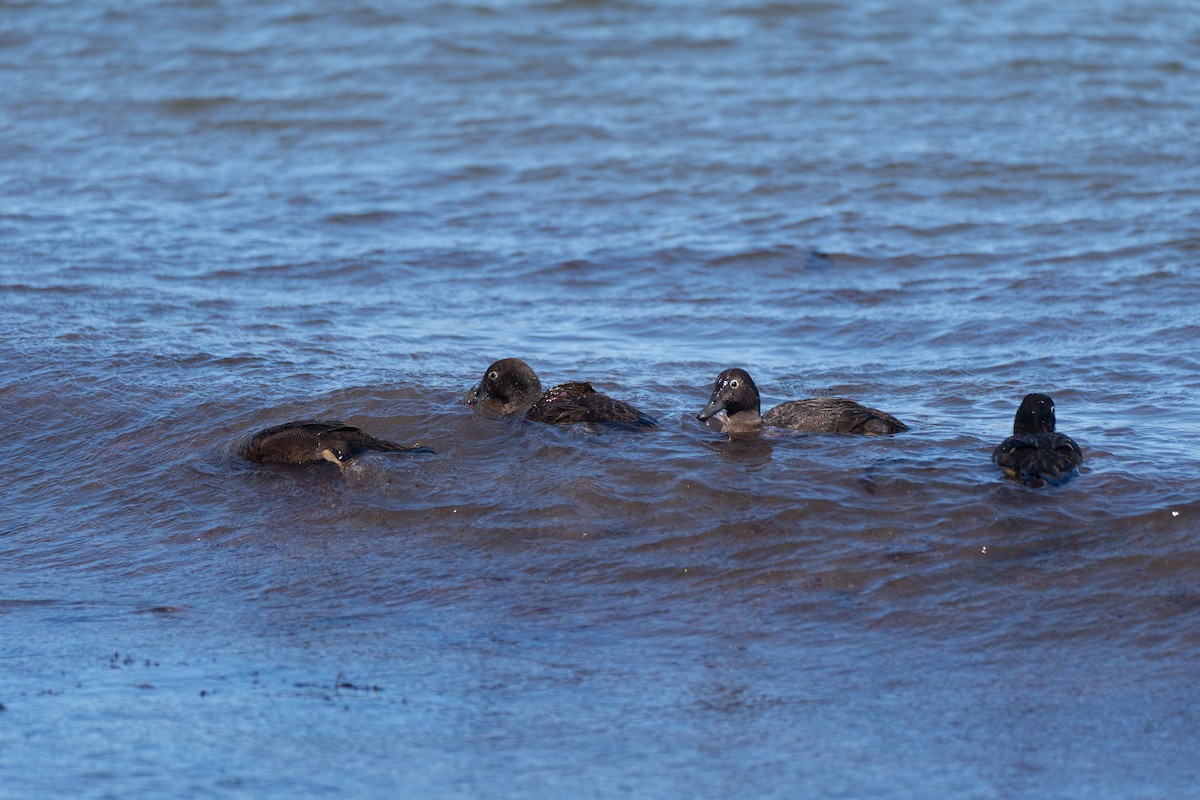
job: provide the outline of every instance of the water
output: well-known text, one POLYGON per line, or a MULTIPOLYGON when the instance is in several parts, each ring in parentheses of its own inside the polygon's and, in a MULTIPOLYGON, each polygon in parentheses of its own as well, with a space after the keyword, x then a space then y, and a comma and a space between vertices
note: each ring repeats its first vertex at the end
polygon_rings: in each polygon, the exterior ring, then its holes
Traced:
POLYGON ((101 1, 89 4, 0 2, 0 408, 11 435, 0 518, 0 795, 25 796, 797 797, 1158 798, 1195 794, 1200 723, 1195 671, 1200 613, 1197 303, 1200 21, 1190 4, 729 2, 449 2, 427 5, 101 1), (494 358, 525 357, 548 383, 584 378, 658 417, 651 434, 598 434, 477 419, 458 400, 494 358), (801 396, 846 395, 893 413, 913 428, 900 437, 772 436, 734 443, 694 421, 719 370, 748 367, 769 405, 801 396), (387 438, 432 444, 437 456, 367 456, 346 472, 267 470, 239 462, 236 447, 255 429, 301 417, 341 418, 387 438), (1005 481, 988 461, 1024 392, 1053 395, 1061 428, 1084 447, 1085 473, 1060 489, 1032 490, 1005 481))

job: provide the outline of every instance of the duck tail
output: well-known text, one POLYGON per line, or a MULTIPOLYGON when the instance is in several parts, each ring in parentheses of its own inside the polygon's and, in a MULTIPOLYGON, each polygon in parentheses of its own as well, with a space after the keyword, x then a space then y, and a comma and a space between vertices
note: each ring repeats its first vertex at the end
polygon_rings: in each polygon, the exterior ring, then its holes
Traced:
POLYGON ((1078 473, 1077 465, 1075 461, 1064 454, 1057 451, 1050 451, 1040 450, 1023 464, 1021 470, 1021 477, 1025 482, 1035 486, 1045 483, 1054 486, 1059 486, 1067 482, 1070 478, 1078 473))

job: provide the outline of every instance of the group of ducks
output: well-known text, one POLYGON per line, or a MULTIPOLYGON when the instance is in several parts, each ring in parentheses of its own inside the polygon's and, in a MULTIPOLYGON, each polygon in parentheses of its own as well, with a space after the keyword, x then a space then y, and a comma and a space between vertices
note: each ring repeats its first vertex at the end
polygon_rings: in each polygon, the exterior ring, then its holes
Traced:
MULTIPOLYGON (((585 424, 636 429, 656 427, 656 420, 625 402, 600 393, 587 381, 563 383, 544 392, 536 373, 521 359, 505 358, 490 365, 478 385, 468 392, 464 401, 483 415, 504 417, 522 414, 526 420, 556 425, 585 424)), ((818 398, 788 401, 761 413, 759 389, 745 369, 726 369, 717 376, 708 404, 696 415, 701 422, 716 418, 725 434, 753 434, 768 426, 802 432, 886 435, 907 431, 908 427, 890 414, 841 398, 818 398)), ((1028 485, 1061 484, 1077 471, 1084 459, 1078 444, 1056 430, 1054 402, 1046 394, 1027 394, 1016 413, 1012 434, 994 450, 992 460, 1010 476, 1028 485)), ((268 428, 255 434, 242 446, 241 456, 256 463, 297 464, 331 462, 343 468, 363 452, 435 452, 426 446, 397 444, 371 436, 358 428, 333 421, 298 421, 268 428)))

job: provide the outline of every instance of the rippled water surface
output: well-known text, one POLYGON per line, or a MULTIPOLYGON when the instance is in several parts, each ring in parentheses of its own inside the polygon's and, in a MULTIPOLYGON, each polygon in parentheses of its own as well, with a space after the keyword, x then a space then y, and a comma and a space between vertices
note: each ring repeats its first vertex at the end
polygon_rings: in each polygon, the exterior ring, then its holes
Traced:
POLYGON ((0 524, 0 794, 23 796, 789 797, 1183 798, 1200 790, 1200 478, 1200 285, 1200 17, 1189 2, 658 2, 229 3, 203 0, 71 3, 0 1, 0 416, 10 434, 0 524), (600 433, 476 417, 460 400, 493 359, 522 356, 548 384, 582 378, 658 417, 656 431, 600 433), (801 396, 849 396, 897 415, 912 431, 890 438, 773 434, 732 440, 694 420, 719 370, 750 369, 768 406, 801 396), (436 455, 367 455, 349 468, 269 469, 241 462, 237 447, 256 429, 302 417, 342 419, 386 438, 430 444, 436 455), (1025 392, 1046 391, 1087 458, 1082 474, 1063 487, 1035 490, 1005 480, 989 462, 1025 392))

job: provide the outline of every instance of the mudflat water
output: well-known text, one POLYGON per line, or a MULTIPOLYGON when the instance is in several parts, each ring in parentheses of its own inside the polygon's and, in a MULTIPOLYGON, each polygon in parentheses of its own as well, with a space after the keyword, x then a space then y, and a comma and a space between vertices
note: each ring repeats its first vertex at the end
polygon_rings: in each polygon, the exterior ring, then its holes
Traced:
POLYGON ((0 796, 545 798, 564 797, 1181 798, 1200 791, 1200 319, 1200 19, 1193 2, 867 2, 767 0, 378 3, 166 1, 0 2, 0 416, 7 434, 0 530, 0 796), (599 433, 475 417, 460 399, 494 358, 522 356, 550 383, 582 378, 658 417, 657 431, 599 433), (776 434, 733 441, 695 420, 720 369, 747 367, 770 405, 802 396, 849 396, 897 415, 912 431, 890 438, 776 434), (386 438, 432 445, 435 456, 368 455, 347 469, 268 470, 240 461, 237 448, 253 430, 303 417, 342 419, 386 438), (1084 472, 1063 487, 1035 490, 1005 480, 989 461, 1026 391, 1053 395, 1060 425, 1086 452, 1084 472))

